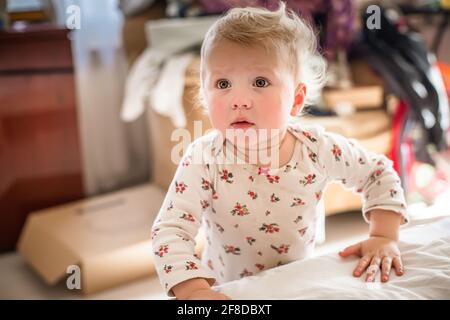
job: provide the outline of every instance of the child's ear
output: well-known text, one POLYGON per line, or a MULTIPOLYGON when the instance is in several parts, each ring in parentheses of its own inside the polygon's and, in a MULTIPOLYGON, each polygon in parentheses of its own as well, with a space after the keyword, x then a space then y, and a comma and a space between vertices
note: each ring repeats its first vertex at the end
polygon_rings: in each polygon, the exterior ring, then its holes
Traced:
POLYGON ((302 108, 303 107, 306 95, 306 86, 304 83, 300 83, 297 87, 295 91, 295 94, 294 103, 291 109, 291 116, 297 116, 302 108))

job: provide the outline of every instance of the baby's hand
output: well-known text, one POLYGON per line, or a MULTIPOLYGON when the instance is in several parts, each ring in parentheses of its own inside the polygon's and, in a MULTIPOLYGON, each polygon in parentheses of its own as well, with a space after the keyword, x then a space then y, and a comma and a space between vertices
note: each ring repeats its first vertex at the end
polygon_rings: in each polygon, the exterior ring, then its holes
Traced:
POLYGON ((201 289, 193 292, 185 299, 190 300, 231 300, 231 298, 219 292, 214 291, 211 289, 201 289))
POLYGON ((373 282, 377 273, 380 269, 381 264, 381 281, 386 283, 389 279, 389 274, 392 266, 395 268, 397 277, 403 275, 404 271, 399 248, 398 247, 397 242, 389 238, 377 236, 372 236, 368 239, 348 247, 339 253, 340 256, 345 258, 349 256, 355 255, 361 258, 356 268, 354 269, 353 274, 356 277, 360 277, 366 269, 367 269, 365 282, 373 282))

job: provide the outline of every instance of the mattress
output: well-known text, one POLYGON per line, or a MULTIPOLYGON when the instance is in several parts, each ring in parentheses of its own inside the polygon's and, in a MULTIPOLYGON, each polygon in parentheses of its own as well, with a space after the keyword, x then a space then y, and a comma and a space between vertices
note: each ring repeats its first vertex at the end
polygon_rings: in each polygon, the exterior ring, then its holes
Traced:
POLYGON ((351 275, 358 261, 357 257, 342 259, 336 252, 299 261, 264 271, 254 276, 244 278, 216 286, 215 290, 222 292, 233 299, 249 300, 258 299, 360 299, 450 299, 450 215, 416 222, 412 221, 410 226, 402 230, 399 243, 404 264, 405 272, 403 276, 397 277, 392 269, 390 279, 387 283, 381 283, 378 275, 374 283, 366 283, 363 276, 357 279, 351 275))

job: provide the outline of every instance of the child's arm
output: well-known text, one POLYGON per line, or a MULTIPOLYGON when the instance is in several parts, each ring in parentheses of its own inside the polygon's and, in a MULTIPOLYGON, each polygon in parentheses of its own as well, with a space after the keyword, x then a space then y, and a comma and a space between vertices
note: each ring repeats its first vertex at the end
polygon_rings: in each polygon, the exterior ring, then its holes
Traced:
POLYGON ((349 247, 338 253, 344 258, 354 255, 361 257, 356 267, 353 272, 353 276, 360 277, 367 268, 366 277, 366 281, 373 282, 378 271, 381 271, 381 281, 385 282, 389 280, 389 274, 393 265, 396 272, 397 276, 402 276, 404 271, 399 248, 397 244, 399 233, 399 228, 402 218, 397 212, 386 210, 376 209, 369 212, 370 225, 369 232, 370 238, 349 247))
MULTIPOLYGON (((200 257, 195 254, 195 239, 200 228, 204 209, 212 205, 212 196, 213 188, 208 167, 204 165, 202 157, 197 157, 196 153, 204 151, 191 144, 180 162, 174 177, 169 187, 165 198, 152 229, 152 244, 154 255, 154 264, 161 283, 167 294, 172 298, 175 294, 172 289, 177 285, 189 279, 202 278, 211 285, 215 282, 215 274, 201 263, 200 257)), ((180 295, 185 298, 188 294, 189 287, 185 290, 181 290, 180 295)), ((183 289, 183 285, 177 288, 183 289)))
POLYGON ((401 223, 401 216, 398 215, 398 213, 393 211, 380 209, 374 209, 368 213, 370 224, 369 233, 371 237, 376 237, 374 236, 389 238, 393 240, 397 241, 399 237, 399 227, 401 223))
POLYGON ((188 300, 186 299, 195 300, 229 300, 230 298, 223 294, 213 291, 210 286, 206 279, 200 278, 196 278, 194 279, 190 279, 180 283, 173 287, 172 289, 178 300, 188 300))
POLYGON ((349 247, 339 253, 343 257, 354 255, 361 257, 353 274, 358 277, 362 275, 367 268, 366 281, 374 281, 377 272, 381 270, 381 280, 387 282, 392 265, 396 270, 398 275, 403 274, 403 268, 397 242, 399 234, 399 225, 408 222, 404 192, 400 183, 400 179, 392 166, 393 162, 383 155, 377 154, 364 149, 354 140, 345 138, 337 134, 321 132, 317 133, 318 155, 318 161, 328 180, 340 180, 344 186, 352 188, 363 196, 363 216, 370 226, 369 239, 349 247))

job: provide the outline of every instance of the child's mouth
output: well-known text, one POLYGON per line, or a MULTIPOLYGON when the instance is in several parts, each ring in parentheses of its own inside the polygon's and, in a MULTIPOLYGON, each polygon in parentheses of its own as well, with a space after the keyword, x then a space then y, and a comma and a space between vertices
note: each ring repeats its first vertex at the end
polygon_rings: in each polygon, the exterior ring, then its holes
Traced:
POLYGON ((252 127, 254 124, 254 123, 247 121, 243 120, 245 121, 237 121, 232 123, 231 126, 232 128, 239 129, 244 129, 252 127))

